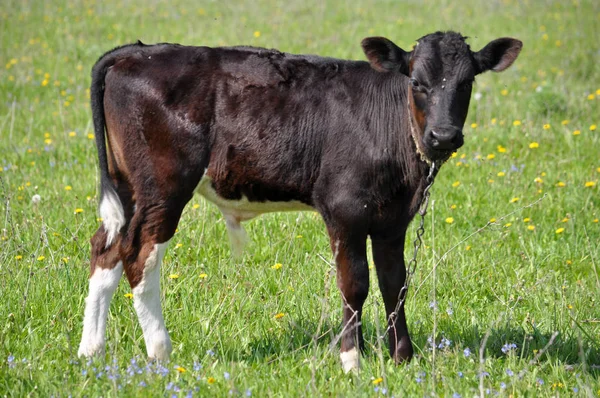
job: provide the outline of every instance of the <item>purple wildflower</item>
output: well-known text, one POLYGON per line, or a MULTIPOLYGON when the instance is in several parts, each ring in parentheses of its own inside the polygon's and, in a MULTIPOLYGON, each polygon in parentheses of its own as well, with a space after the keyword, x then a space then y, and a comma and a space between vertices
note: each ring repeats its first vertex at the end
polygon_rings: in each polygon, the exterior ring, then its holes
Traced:
POLYGON ((471 351, 469 347, 468 347, 463 350, 463 353, 465 357, 469 357, 471 355, 471 351))

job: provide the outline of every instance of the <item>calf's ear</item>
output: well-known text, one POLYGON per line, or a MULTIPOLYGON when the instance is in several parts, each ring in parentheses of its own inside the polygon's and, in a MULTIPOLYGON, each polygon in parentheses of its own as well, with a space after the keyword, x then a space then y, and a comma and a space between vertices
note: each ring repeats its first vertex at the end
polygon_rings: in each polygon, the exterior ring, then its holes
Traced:
POLYGON ((380 72, 388 72, 397 71, 406 75, 409 75, 409 63, 411 52, 406 52, 391 41, 383 37, 369 37, 362 40, 361 45, 369 61, 372 68, 380 72))
POLYGON ((523 43, 519 40, 512 38, 500 38, 490 42, 482 49, 478 52, 474 53, 474 56, 478 70, 477 73, 482 73, 488 70, 491 70, 495 72, 500 72, 511 66, 521 51, 523 43))

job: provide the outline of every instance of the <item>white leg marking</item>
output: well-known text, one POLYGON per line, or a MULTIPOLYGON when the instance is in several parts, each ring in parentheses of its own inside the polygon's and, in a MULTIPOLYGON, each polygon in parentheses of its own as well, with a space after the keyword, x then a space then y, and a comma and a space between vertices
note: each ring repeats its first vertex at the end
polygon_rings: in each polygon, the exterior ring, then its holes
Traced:
POLYGON ((89 294, 86 300, 82 338, 78 352, 78 355, 87 357, 104 352, 107 317, 111 299, 117 287, 123 271, 123 266, 120 260, 113 269, 106 269, 96 268, 92 276, 89 281, 89 294))
POLYGON ((134 301, 134 305, 143 333, 149 359, 167 360, 171 354, 172 348, 170 338, 164 322, 160 300, 160 264, 168 244, 168 242, 156 244, 146 260, 141 282, 133 289, 134 301))
POLYGON ((105 191, 100 206, 99 211, 103 221, 104 228, 107 233, 106 247, 109 247, 125 223, 124 210, 121 202, 118 196, 114 190, 110 189, 105 191))
POLYGON ((230 215, 224 214, 227 230, 231 245, 232 250, 234 257, 239 257, 242 255, 244 248, 247 243, 249 239, 247 234, 245 230, 238 219, 230 215))
POLYGON ((346 352, 341 352, 340 356, 344 373, 349 373, 351 371, 357 371, 359 368, 359 355, 357 350, 355 347, 350 350, 346 352))

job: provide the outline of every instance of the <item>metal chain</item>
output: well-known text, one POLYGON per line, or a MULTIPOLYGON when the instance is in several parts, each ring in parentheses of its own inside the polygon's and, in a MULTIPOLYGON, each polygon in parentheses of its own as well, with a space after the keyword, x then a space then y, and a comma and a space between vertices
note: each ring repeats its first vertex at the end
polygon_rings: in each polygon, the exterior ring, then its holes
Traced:
POLYGON ((417 258, 418 252, 422 244, 422 237, 425 231, 424 227, 425 219, 429 202, 430 190, 434 182, 436 167, 435 162, 431 162, 428 176, 426 178, 426 184, 418 212, 421 217, 419 226, 416 231, 416 236, 413 242, 413 256, 407 264, 406 267, 406 276, 404 285, 399 292, 397 304, 393 312, 389 315, 388 320, 389 325, 386 332, 392 327, 395 327, 395 321, 398 312, 405 301, 407 292, 410 285, 411 279, 415 272, 417 264, 417 258))

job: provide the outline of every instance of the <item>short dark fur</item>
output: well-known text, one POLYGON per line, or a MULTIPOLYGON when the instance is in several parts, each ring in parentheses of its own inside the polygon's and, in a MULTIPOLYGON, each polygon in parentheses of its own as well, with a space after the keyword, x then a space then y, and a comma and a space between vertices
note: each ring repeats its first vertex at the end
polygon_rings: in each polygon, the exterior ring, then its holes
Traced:
MULTIPOLYGON (((248 47, 211 48, 161 44, 150 46, 139 43, 117 48, 102 56, 93 69, 91 97, 103 195, 109 190, 117 192, 125 210, 126 223, 114 244, 105 249, 106 232, 101 226, 92 241, 92 265, 111 269, 120 258, 132 288, 140 282, 146 258, 154 245, 172 238, 182 211, 206 170, 220 196, 229 199, 247 198, 251 201, 300 201, 315 208, 321 214, 329 232, 338 270, 338 282, 348 306, 344 306, 345 333, 341 342, 343 352, 363 344, 360 323, 363 304, 370 286, 365 242, 369 236, 373 244, 373 254, 387 315, 393 311, 405 278, 403 251, 406 230, 420 203, 429 166, 418 152, 439 165, 462 144, 462 130, 467 110, 473 76, 488 69, 501 70, 511 64, 521 47, 516 39, 498 39, 481 54, 471 52, 460 34, 439 32, 422 38, 413 52, 404 51, 385 38, 367 38, 361 43, 370 63, 282 53, 278 51, 248 47), (410 118, 414 118, 416 144, 411 135, 410 118)), ((402 307, 392 325, 396 333, 390 334, 390 350, 395 361, 409 360, 413 352, 402 307)))

